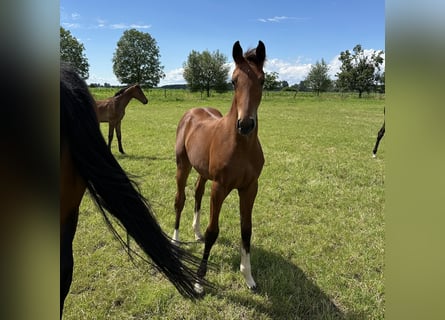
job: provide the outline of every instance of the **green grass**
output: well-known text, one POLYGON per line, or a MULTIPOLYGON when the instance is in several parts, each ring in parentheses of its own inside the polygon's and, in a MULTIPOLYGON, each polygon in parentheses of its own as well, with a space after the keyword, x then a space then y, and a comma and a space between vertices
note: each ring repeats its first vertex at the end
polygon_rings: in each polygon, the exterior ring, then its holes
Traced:
MULTIPOLYGON (((224 202, 220 218, 220 235, 209 257, 216 267, 206 277, 217 286, 201 300, 192 302, 181 297, 166 279, 145 265, 132 263, 119 243, 115 241, 89 197, 84 197, 74 245, 75 267, 72 286, 65 305, 64 319, 332 319, 384 319, 384 181, 385 137, 381 142, 377 159, 371 157, 377 133, 383 121, 384 98, 377 96, 358 98, 354 95, 325 94, 320 97, 300 93, 294 98, 292 93, 266 93, 259 110, 259 134, 266 161, 259 183, 259 190, 253 213, 252 262, 253 275, 260 288, 257 294, 250 293, 239 270, 239 253, 240 235, 237 192, 232 192, 224 202)), ((184 111, 195 106, 215 106, 225 113, 231 105, 231 93, 201 99, 200 95, 180 90, 147 90, 148 104, 131 101, 122 124, 123 145, 126 155, 120 155, 117 150, 117 141, 113 140, 112 151, 125 170, 136 176, 143 194, 149 198, 163 229, 171 236, 174 222, 175 168, 174 147, 176 125, 184 111)), ((196 174, 191 172, 186 191, 187 199, 181 222, 181 240, 192 241, 193 190, 196 174)), ((186 248, 201 257, 203 244, 191 243, 186 248)), ((99 98, 110 96, 115 92, 95 88, 92 94, 99 98)), ((206 213, 209 209, 209 182, 201 209, 206 213)), ((201 221, 203 230, 208 222, 208 214, 204 214, 201 221)), ((102 124, 102 131, 106 135, 108 125, 102 124)))

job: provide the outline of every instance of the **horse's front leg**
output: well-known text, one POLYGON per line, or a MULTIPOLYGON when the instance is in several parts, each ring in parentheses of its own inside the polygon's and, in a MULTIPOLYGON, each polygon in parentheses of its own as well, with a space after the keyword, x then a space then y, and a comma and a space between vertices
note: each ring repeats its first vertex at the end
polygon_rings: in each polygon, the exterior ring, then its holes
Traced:
MULTIPOLYGON (((199 268, 197 273, 200 278, 204 278, 206 274, 207 270, 207 264, 211 249, 218 237, 219 233, 219 216, 223 201, 226 197, 230 191, 226 188, 214 181, 212 184, 211 194, 210 213, 210 217, 208 226, 206 230, 204 239, 205 241, 205 246, 202 260, 199 268)), ((202 287, 198 284, 197 284, 196 288, 198 292, 202 291, 202 287)))
POLYGON ((121 121, 120 121, 116 123, 116 133, 118 141, 118 145, 119 151, 121 154, 125 154, 125 153, 122 146, 121 135, 121 121))
POLYGON ((241 257, 240 270, 244 277, 248 288, 252 290, 256 290, 257 286, 253 278, 251 273, 250 252, 250 245, 252 229, 252 211, 258 188, 258 183, 256 181, 247 188, 238 190, 240 203, 240 211, 241 233, 242 242, 241 247, 241 257))

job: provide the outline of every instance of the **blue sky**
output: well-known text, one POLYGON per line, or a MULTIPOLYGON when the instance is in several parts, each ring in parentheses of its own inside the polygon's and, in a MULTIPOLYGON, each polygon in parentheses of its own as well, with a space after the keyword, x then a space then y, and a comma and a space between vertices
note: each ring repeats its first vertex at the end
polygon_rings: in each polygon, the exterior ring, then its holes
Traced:
POLYGON ((231 53, 233 43, 239 40, 243 49, 254 48, 261 39, 266 45, 267 62, 264 68, 266 72, 278 72, 280 80, 286 80, 291 85, 304 79, 312 64, 323 59, 329 64, 332 77, 338 71, 339 63, 337 58, 341 51, 350 50, 358 43, 366 50, 385 50, 385 2, 381 0, 342 0, 330 1, 314 0, 300 1, 296 0, 248 1, 237 0, 211 1, 198 0, 180 1, 154 1, 134 0, 130 1, 98 0, 60 0, 60 25, 66 29, 84 45, 90 67, 87 82, 119 84, 112 70, 112 58, 115 51, 117 42, 125 30, 132 28, 148 33, 155 39, 160 49, 160 61, 166 75, 159 85, 185 83, 182 74, 183 64, 192 50, 201 52, 205 50, 212 52, 218 50, 227 57, 228 62, 232 62, 231 53))

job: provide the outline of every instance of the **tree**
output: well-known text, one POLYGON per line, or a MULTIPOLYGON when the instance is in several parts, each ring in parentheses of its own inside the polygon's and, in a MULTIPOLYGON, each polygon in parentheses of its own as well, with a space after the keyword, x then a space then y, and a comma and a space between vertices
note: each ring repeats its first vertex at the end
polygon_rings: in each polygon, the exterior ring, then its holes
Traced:
POLYGON ((138 83, 150 87, 154 87, 158 85, 161 78, 165 77, 160 61, 160 52, 155 39, 148 33, 141 32, 134 29, 130 29, 125 31, 117 43, 117 47, 112 59, 113 63, 113 71, 117 78, 121 83, 128 84, 138 83))
POLYGON ((263 88, 265 89, 263 90, 272 91, 278 89, 280 85, 280 83, 278 80, 279 76, 280 75, 276 72, 267 73, 266 71, 265 75, 263 88))
POLYGON ((208 98, 210 95, 210 90, 214 89, 220 92, 225 92, 227 89, 227 81, 229 69, 226 56, 219 52, 218 50, 212 53, 206 50, 201 53, 194 50, 192 50, 183 66, 184 68, 183 76, 187 83, 191 91, 199 91, 201 92, 206 91, 208 98))
POLYGON ((289 83, 285 80, 281 81, 279 83, 279 88, 282 90, 284 90, 289 87, 289 83))
POLYGON ((357 44, 353 50, 353 54, 348 50, 341 52, 339 59, 342 63, 340 71, 337 75, 338 79, 337 83, 341 89, 345 90, 358 91, 360 99, 363 92, 370 92, 375 86, 379 76, 380 67, 383 62, 383 51, 375 51, 370 54, 365 54, 365 53, 360 44, 357 44))
POLYGON ((378 73, 376 77, 376 86, 377 91, 381 93, 385 93, 385 71, 381 72, 383 73, 378 73))
POLYGON ((309 86, 307 80, 302 80, 298 85, 298 90, 302 92, 306 92, 309 91, 309 87, 307 86, 309 86))
POLYGON ((83 44, 78 41, 75 37, 73 37, 70 31, 60 27, 60 60, 69 63, 79 74, 85 81, 89 76, 89 66, 87 58, 84 52, 85 49, 83 44))
POLYGON ((320 63, 318 60, 315 65, 312 65, 310 70, 306 79, 308 85, 313 91, 317 93, 317 97, 321 92, 327 91, 331 83, 328 75, 329 67, 324 60, 323 58, 320 63))

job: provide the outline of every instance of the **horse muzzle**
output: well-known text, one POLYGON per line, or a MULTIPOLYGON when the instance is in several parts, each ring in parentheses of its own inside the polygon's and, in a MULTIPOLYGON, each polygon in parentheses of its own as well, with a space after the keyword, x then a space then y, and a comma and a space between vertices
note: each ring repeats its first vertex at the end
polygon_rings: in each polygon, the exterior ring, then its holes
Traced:
POLYGON ((247 135, 249 134, 255 129, 256 125, 256 121, 254 118, 250 117, 249 118, 239 119, 238 118, 237 124, 237 128, 238 132, 242 135, 247 135))

